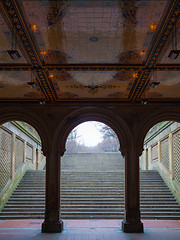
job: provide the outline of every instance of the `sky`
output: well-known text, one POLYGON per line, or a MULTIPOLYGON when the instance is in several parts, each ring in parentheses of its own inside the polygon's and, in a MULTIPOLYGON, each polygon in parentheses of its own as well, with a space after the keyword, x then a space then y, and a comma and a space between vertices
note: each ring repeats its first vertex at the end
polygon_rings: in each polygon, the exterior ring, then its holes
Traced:
POLYGON ((98 129, 99 127, 98 128, 99 121, 98 123, 94 121, 85 122, 81 124, 76 127, 77 133, 77 134, 79 137, 79 142, 80 144, 84 144, 86 146, 91 147, 95 146, 103 140, 102 137, 102 135, 98 129))

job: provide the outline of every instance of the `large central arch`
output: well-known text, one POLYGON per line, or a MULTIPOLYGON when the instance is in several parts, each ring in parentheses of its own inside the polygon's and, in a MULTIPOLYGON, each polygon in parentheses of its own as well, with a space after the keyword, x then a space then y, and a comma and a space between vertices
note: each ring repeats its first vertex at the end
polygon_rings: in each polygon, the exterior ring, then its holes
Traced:
POLYGON ((57 148, 59 148, 62 155, 65 151, 65 146, 67 138, 71 131, 78 125, 84 122, 89 121, 98 121, 103 123, 107 125, 113 129, 117 136, 119 140, 121 153, 124 155, 124 150, 129 138, 131 135, 130 131, 125 121, 120 117, 110 111, 106 109, 102 109, 94 107, 86 107, 88 108, 84 108, 74 111, 70 114, 58 125, 54 138, 54 144, 58 143, 57 144, 57 148))
POLYGON ((120 116, 113 112, 107 109, 94 107, 85 107, 74 111, 62 119, 59 120, 60 122, 55 130, 53 140, 51 146, 53 146, 53 150, 47 158, 46 181, 46 205, 45 220, 42 226, 42 232, 58 232, 63 230, 63 221, 59 219, 60 213, 60 182, 61 166, 60 156, 64 156, 63 155, 65 151, 65 146, 67 138, 71 131, 78 125, 86 121, 98 121, 103 123, 107 125, 113 129, 117 136, 119 140, 121 153, 125 156, 125 217, 122 223, 122 227, 124 232, 143 232, 143 225, 140 219, 139 196, 139 155, 136 150, 136 147, 131 130, 126 123, 121 115, 120 116))

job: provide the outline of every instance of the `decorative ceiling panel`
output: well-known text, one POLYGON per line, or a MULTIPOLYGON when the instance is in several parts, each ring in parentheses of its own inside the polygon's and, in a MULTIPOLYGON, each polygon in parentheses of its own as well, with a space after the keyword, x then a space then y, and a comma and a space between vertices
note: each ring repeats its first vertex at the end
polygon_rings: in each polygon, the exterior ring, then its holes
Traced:
POLYGON ((31 72, 16 72, 12 71, 10 72, 2 71, 4 72, 0 72, 0 93, 1 99, 10 99, 19 100, 17 99, 26 100, 34 100, 43 99, 44 97, 41 92, 39 87, 38 85, 36 89, 29 88, 31 87, 26 83, 35 81, 37 83, 34 75, 33 77, 31 72))
MULTIPOLYGON (((20 49, 18 44, 18 40, 15 34, 12 30, 10 30, 7 24, 3 18, 1 14, 0 15, 0 63, 20 63, 27 63, 27 60, 24 58, 23 53, 20 49), (8 54, 7 50, 17 50, 20 55, 20 58, 15 60, 16 59, 12 59, 10 55, 8 54)), ((0 7, 0 13, 2 13, 2 9, 0 7)))
POLYGON ((143 97, 153 101, 180 100, 179 87, 179 73, 180 69, 179 56, 174 61, 167 57, 172 48, 179 51, 180 33, 179 27, 180 11, 180 4, 178 0, 148 0, 144 1, 138 0, 90 0, 61 0, 5 0, 0 2, 0 100, 34 100, 43 99, 48 102, 54 103, 58 101, 75 100, 109 100, 140 102, 143 97), (12 48, 20 53, 21 57, 17 60, 12 60, 6 51, 12 48), (156 80, 161 83, 156 89, 149 85, 155 79, 150 75, 158 69, 156 80), (27 82, 34 79, 38 86, 32 89, 28 86, 27 82), (30 76, 32 71, 35 77, 30 76))
POLYGON ((117 72, 113 71, 98 71, 94 72, 88 71, 50 71, 48 74, 52 81, 58 97, 58 99, 84 99, 88 98, 95 99, 109 98, 122 99, 127 99, 130 88, 134 80, 137 75, 137 72, 131 71, 121 71, 117 72))
POLYGON ((76 0, 62 1, 36 1, 24 0, 19 2, 25 19, 29 24, 29 26, 36 26, 34 30, 32 29, 35 38, 40 52, 45 62, 49 64, 70 63, 120 63, 124 64, 133 63, 142 63, 145 58, 147 52, 154 35, 160 25, 160 20, 166 7, 168 1, 118 1, 120 0, 108 1, 99 0, 97 1, 80 1, 76 0))
POLYGON ((142 96, 143 98, 152 99, 173 99, 171 98, 178 99, 180 96, 180 75, 179 71, 174 72, 170 71, 162 72, 163 71, 158 71, 154 73, 153 73, 151 77, 150 83, 146 88, 146 90, 142 96), (154 88, 150 87, 150 86, 152 82, 159 82, 159 86, 156 88, 154 88))

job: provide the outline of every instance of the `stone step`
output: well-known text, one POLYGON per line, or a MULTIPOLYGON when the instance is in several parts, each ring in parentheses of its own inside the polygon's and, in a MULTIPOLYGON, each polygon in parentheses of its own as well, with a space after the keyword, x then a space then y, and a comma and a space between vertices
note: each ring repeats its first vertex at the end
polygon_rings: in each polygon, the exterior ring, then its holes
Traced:
MULTIPOLYGON (((114 195, 124 195, 124 190, 122 189, 118 189, 114 190, 104 189, 100 191, 99 189, 89 190, 81 190, 78 189, 74 190, 69 190, 61 191, 61 196, 70 195, 102 195, 100 194, 107 195, 111 194, 114 195)), ((16 190, 12 195, 13 196, 18 195, 16 196, 23 195, 45 195, 45 191, 20 191, 16 190)), ((167 191, 158 191, 160 192, 154 191, 147 191, 143 190, 142 192, 141 190, 141 196, 146 196, 147 194, 150 195, 154 196, 158 195, 159 196, 161 195, 172 196, 172 193, 167 191)))
MULTIPOLYGON (((63 200, 61 202, 62 205, 74 205, 72 204, 79 205, 84 204, 93 205, 97 205, 107 204, 107 202, 108 201, 104 200, 105 201, 97 199, 96 201, 91 201, 88 199, 83 200, 85 201, 80 200, 74 201, 76 200, 71 201, 63 200)), ((32 205, 32 206, 37 204, 40 205, 45 205, 45 198, 43 201, 38 199, 39 200, 34 201, 30 200, 31 201, 27 201, 15 200, 16 201, 10 200, 8 201, 6 206, 8 206, 8 204, 22 205, 22 207, 24 203, 25 204, 32 205)), ((158 202, 158 205, 167 208, 167 204, 168 206, 168 207, 172 205, 173 206, 177 206, 179 207, 176 201, 174 199, 173 201, 163 202, 158 202)), ((142 202, 141 200, 141 206, 148 205, 148 207, 155 206, 156 206, 156 202, 154 201, 146 201, 142 202)), ((117 205, 120 204, 120 201, 114 200, 115 201, 111 201, 109 204, 113 205, 117 205)), ((122 202, 122 205, 124 205, 124 202, 122 202)))
MULTIPOLYGON (((104 173, 98 172, 63 172, 61 180, 61 202, 62 218, 67 219, 122 219, 124 216, 124 172, 102 172, 104 173)), ((45 171, 40 172, 32 171, 27 171, 22 180, 14 192, 6 205, 0 215, 0 219, 44 219, 45 203, 45 171)), ((180 208, 173 196, 157 172, 152 171, 150 172, 141 172, 140 183, 141 194, 140 199, 141 213, 142 219, 180 219, 180 208)))
MULTIPOLYGON (((93 193, 95 194, 67 194, 61 197, 62 201, 64 199, 76 199, 87 198, 91 200, 97 198, 110 200, 111 199, 124 199, 124 194, 116 194, 118 193, 112 194, 97 194, 93 193)), ((141 194, 140 199, 144 200, 145 199, 150 199, 160 201, 166 201, 174 199, 173 195, 171 194, 167 196, 168 195, 163 196, 165 195, 150 195, 146 194, 148 195, 142 195, 141 194)), ((42 199, 45 198, 45 194, 31 195, 13 195, 12 193, 12 199, 31 199, 33 200, 38 198, 42 199)))
MULTIPOLYGON (((63 214, 68 215, 93 215, 105 215, 103 216, 112 215, 120 215, 120 214, 124 215, 124 211, 123 209, 119 211, 112 212, 108 211, 98 211, 94 209, 89 209, 91 210, 87 211, 76 210, 68 212, 69 211, 62 211, 62 217, 63 215, 63 214)), ((42 214, 43 216, 43 209, 41 212, 39 209, 34 212, 35 211, 20 212, 22 211, 12 212, 3 212, 4 217, 5 216, 10 215, 18 216, 23 215, 25 215, 25 214, 30 216, 33 215, 38 215, 42 214)), ((156 216, 160 215, 163 216, 163 215, 167 216, 167 215, 171 216, 172 215, 177 217, 180 216, 179 212, 169 212, 171 211, 160 212, 154 211, 148 212, 149 211, 140 213, 143 215, 141 216, 146 215, 156 216)))
MULTIPOLYGON (((106 212, 119 212, 124 211, 124 206, 120 207, 114 207, 104 206, 106 207, 88 206, 84 207, 84 206, 79 207, 81 206, 69 207, 65 206, 61 208, 61 212, 63 213, 64 211, 73 213, 74 211, 87 212, 85 211, 97 212, 101 211, 106 212)), ((12 214, 18 212, 20 213, 25 212, 30 212, 28 211, 37 212, 41 211, 43 212, 45 211, 45 207, 44 207, 40 206, 42 207, 37 207, 29 208, 31 207, 17 208, 17 207, 12 209, 8 208, 4 208, 2 212, 3 214, 6 213, 12 214)), ((160 212, 163 214, 164 212, 172 214, 172 212, 180 215, 180 208, 159 208, 160 207, 154 208, 150 208, 142 207, 141 209, 141 213, 147 212, 147 214, 150 214, 152 212, 160 212)))
MULTIPOLYGON (((66 190, 61 189, 61 195, 70 194, 74 195, 79 194, 95 194, 93 193, 100 194, 106 194, 110 193, 115 194, 115 193, 124 195, 124 189, 117 188, 115 189, 106 189, 108 188, 101 189, 97 188, 99 189, 94 188, 90 189, 86 188, 87 189, 81 189, 77 188, 75 189, 64 189, 66 190)), ((36 194, 45 194, 45 188, 43 191, 42 189, 37 191, 38 190, 30 189, 32 190, 25 189, 27 190, 17 189, 13 192, 12 196, 15 195, 21 195, 29 194, 27 195, 36 194)), ((152 195, 171 195, 173 194, 166 189, 162 190, 159 190, 161 191, 155 190, 141 190, 141 195, 151 194, 152 195)))
MULTIPOLYGON (((101 200, 108 201, 116 200, 117 201, 124 200, 124 199, 123 195, 122 197, 114 196, 116 197, 109 196, 105 197, 101 196, 95 196, 90 198, 89 196, 75 196, 77 197, 72 196, 71 199, 69 196, 65 196, 61 198, 61 201, 82 201, 86 200, 89 201, 96 200, 103 201, 101 200)), ((148 201, 153 201, 164 202, 164 204, 172 201, 176 202, 176 200, 172 197, 164 197, 160 198, 156 197, 148 196, 148 198, 142 196, 140 199, 145 202, 148 201)), ((45 200, 45 196, 38 196, 40 197, 35 196, 31 196, 27 197, 28 196, 21 197, 23 196, 16 197, 12 196, 14 197, 11 197, 11 201, 19 201, 17 200, 24 201, 30 201, 45 200)))
MULTIPOLYGON (((94 216, 86 215, 71 215, 71 216, 63 214, 62 217, 62 219, 96 219, 115 219, 122 220, 124 216, 124 214, 120 215, 112 215, 114 216, 108 215, 104 218, 104 216, 100 215, 92 215, 94 216)), ((15 216, 11 215, 1 216, 0 214, 0 220, 4 220, 8 219, 10 220, 19 219, 44 219, 44 214, 40 215, 29 215, 15 216)), ((164 216, 158 216, 142 215, 142 219, 151 219, 160 220, 179 220, 179 216, 168 216, 170 215, 164 216)))
MULTIPOLYGON (((78 185, 79 184, 74 184, 70 183, 72 184, 62 184, 61 187, 63 189, 77 189, 77 188, 81 189, 85 188, 85 189, 89 188, 87 189, 101 188, 99 189, 104 188, 111 189, 124 189, 124 184, 114 184, 108 183, 103 185, 99 184, 95 184, 89 183, 91 184, 82 183, 78 185)), ((148 185, 145 184, 140 186, 140 189, 145 189, 143 190, 149 189, 158 190, 159 188, 159 192, 162 189, 168 189, 166 185, 153 185, 152 183, 151 187, 148 183, 148 185)), ((39 184, 35 185, 30 185, 26 184, 28 185, 18 185, 17 189, 29 189, 29 187, 35 189, 40 189, 44 190, 45 189, 45 185, 41 185, 39 184)))
MULTIPOLYGON (((89 208, 90 206, 98 208, 118 208, 123 208, 124 210, 124 204, 118 204, 108 205, 108 203, 104 204, 100 203, 92 203, 91 201, 91 204, 87 203, 86 204, 78 203, 76 205, 70 204, 61 204, 61 209, 63 208, 70 209, 74 209, 78 207, 79 208, 89 208)), ((39 204, 33 203, 35 204, 25 204, 21 205, 15 204, 8 204, 4 207, 3 211, 6 209, 13 209, 13 212, 15 208, 20 209, 44 208, 45 207, 45 203, 39 204)), ((167 210, 167 206, 161 205, 156 205, 152 204, 154 205, 148 205, 148 208, 147 207, 146 205, 142 205, 140 206, 141 210, 148 209, 158 209, 167 210)), ((168 203, 168 210, 172 210, 174 211, 176 210, 180 211, 180 206, 175 205, 169 205, 168 203)))

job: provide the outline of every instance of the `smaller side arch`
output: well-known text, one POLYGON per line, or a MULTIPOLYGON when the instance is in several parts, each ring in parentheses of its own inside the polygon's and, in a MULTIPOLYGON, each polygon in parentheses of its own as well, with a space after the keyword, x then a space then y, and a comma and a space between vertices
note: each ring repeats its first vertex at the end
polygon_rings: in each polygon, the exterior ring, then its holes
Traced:
POLYGON ((103 123, 107 125, 113 129, 117 136, 119 140, 120 146, 120 150, 123 156, 125 149, 126 144, 127 146, 128 139, 131 134, 129 129, 127 125, 123 119, 112 112, 106 109, 105 110, 98 108, 94 107, 92 108, 84 108, 77 110, 73 112, 63 119, 63 121, 58 125, 54 138, 54 144, 58 143, 57 144, 57 148, 61 150, 61 155, 63 155, 65 151, 65 146, 68 136, 73 129, 80 124, 87 121, 98 121, 103 123))
POLYGON ((180 122, 180 113, 178 112, 171 111, 167 111, 165 112, 156 112, 155 114, 151 114, 146 118, 145 118, 139 126, 139 132, 138 130, 136 137, 137 135, 137 141, 142 148, 143 148, 144 142, 144 140, 148 131, 155 125, 160 122, 167 121, 171 121, 180 122))
POLYGON ((0 124, 2 124, 6 122, 18 120, 16 121, 23 121, 29 124, 33 127, 35 128, 35 129, 38 133, 41 139, 42 145, 42 150, 45 156, 49 145, 49 141, 48 136, 50 136, 48 128, 45 122, 38 116, 33 112, 29 110, 28 111, 24 109, 15 107, 17 108, 10 107, 6 108, 7 107, 0 109, 0 124))

